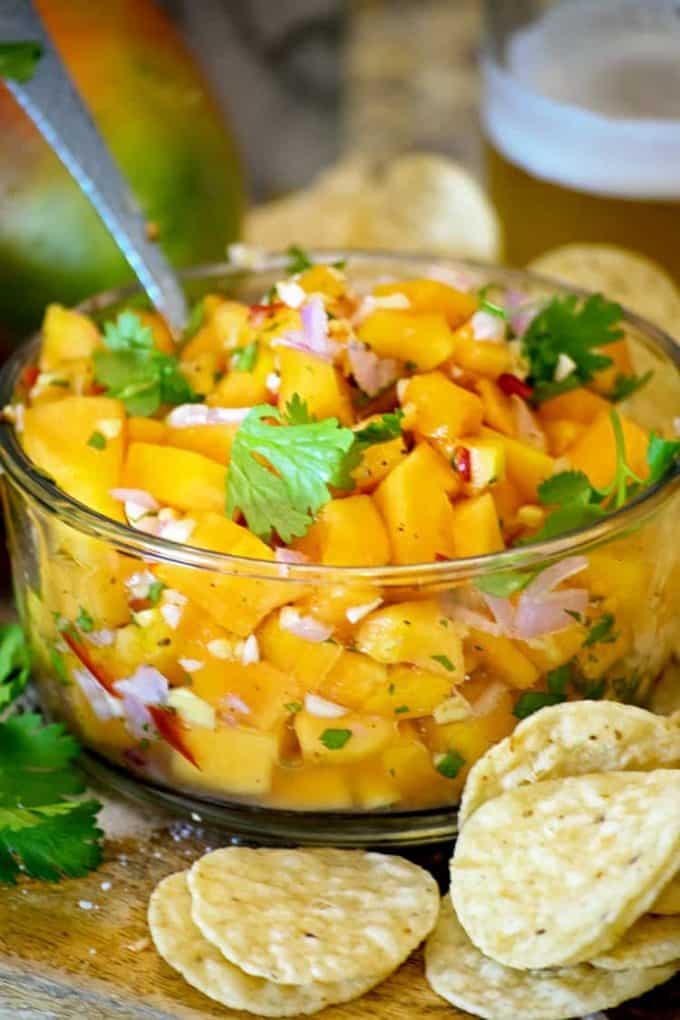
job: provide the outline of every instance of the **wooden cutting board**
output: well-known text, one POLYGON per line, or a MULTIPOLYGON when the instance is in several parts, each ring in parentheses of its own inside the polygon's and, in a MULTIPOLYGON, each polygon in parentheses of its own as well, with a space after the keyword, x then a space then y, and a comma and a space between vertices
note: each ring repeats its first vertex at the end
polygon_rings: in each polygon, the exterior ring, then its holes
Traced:
MULTIPOLYGON (((196 825, 173 821, 167 816, 109 801, 103 818, 107 833, 105 861, 98 871, 84 878, 53 885, 24 881, 16 887, 0 889, 0 1018, 64 1020, 200 1020, 217 1017, 252 1020, 251 1014, 226 1010, 191 988, 159 958, 148 938, 145 915, 149 894, 159 878, 186 867, 201 853, 226 841, 196 825)), ((470 1015, 454 1009, 434 994, 423 977, 422 954, 418 953, 385 983, 355 1002, 325 1010, 321 1020, 412 1020, 417 1016, 433 1020, 468 1020, 470 1015)), ((606 1014, 613 1020, 680 1020, 680 978, 640 1000, 606 1014)), ((432 856, 435 873, 442 873, 446 850, 432 856)))

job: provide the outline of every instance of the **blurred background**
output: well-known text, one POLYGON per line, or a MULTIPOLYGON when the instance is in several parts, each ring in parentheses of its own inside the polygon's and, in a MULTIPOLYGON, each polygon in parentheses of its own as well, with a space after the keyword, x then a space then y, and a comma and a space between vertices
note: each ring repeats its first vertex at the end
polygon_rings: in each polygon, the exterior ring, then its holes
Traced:
MULTIPOLYGON (((414 250, 522 265, 609 293, 645 315, 659 311, 657 262, 665 269, 663 324, 680 332, 680 58, 680 4, 675 0, 285 0, 106 0, 33 0, 84 99, 138 198, 152 233, 177 267, 224 259, 233 241, 279 250, 291 244, 414 250)), ((50 300, 69 304, 130 279, 130 270, 76 185, 0 83, 0 342, 6 351, 37 324, 50 300)))

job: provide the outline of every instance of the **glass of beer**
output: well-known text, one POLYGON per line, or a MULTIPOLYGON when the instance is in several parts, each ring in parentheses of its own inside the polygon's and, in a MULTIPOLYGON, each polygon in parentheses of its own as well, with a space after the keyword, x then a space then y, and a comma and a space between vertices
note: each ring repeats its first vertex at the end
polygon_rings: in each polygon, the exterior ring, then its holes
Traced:
POLYGON ((506 261, 520 266, 552 247, 575 241, 612 243, 641 251, 660 262, 680 282, 680 3, 675 0, 486 0, 486 40, 483 57, 484 91, 482 109, 490 193, 504 226, 506 261))

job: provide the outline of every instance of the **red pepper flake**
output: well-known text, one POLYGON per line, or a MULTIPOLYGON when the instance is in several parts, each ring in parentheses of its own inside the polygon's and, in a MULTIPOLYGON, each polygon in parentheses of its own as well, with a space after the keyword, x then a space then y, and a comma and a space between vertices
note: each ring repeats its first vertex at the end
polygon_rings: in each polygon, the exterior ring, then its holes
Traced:
POLYGON ((147 709, 153 720, 154 724, 162 737, 200 772, 201 768, 191 750, 187 747, 184 739, 182 723, 176 713, 170 709, 156 705, 146 705, 147 709))
POLYGON ((31 389, 35 384, 40 374, 40 371, 37 365, 32 365, 26 367, 23 371, 21 377, 21 382, 27 389, 31 389))
POLYGON ((108 693, 115 697, 120 698, 120 694, 115 690, 114 685, 115 681, 102 666, 96 663, 92 658, 89 652, 73 633, 71 630, 64 630, 61 634, 63 639, 73 653, 81 663, 92 675, 108 693))
POLYGON ((527 383, 511 373, 503 373, 497 378, 497 383, 502 392, 507 396, 516 395, 525 400, 529 400, 533 394, 533 388, 527 383))
POLYGON ((452 464, 461 477, 464 482, 470 482, 472 474, 471 456, 468 448, 462 446, 455 448, 452 459, 452 464))

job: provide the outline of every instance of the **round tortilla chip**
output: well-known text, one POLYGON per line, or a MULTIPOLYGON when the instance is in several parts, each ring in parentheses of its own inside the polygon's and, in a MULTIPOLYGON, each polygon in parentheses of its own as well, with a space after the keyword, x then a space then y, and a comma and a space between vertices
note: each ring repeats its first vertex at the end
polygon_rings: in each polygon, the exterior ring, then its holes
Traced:
POLYGON ((662 767, 680 767, 680 717, 673 719, 661 717, 640 708, 609 701, 567 703, 542 709, 520 722, 512 733, 489 750, 471 769, 464 788, 458 819, 461 828, 480 805, 510 789, 542 781, 597 772, 646 771, 662 767))
POLYGON ((651 908, 651 913, 659 915, 680 915, 680 875, 678 873, 662 891, 657 899, 651 908))
POLYGON ((387 975, 324 984, 314 983, 307 985, 278 985, 245 973, 227 961, 217 948, 205 939, 191 918, 191 898, 186 871, 164 878, 154 890, 149 901, 148 922, 154 943, 159 953, 171 967, 179 972, 188 983, 209 997, 233 1009, 242 1009, 265 1017, 284 1017, 312 1014, 332 1004, 346 1002, 363 994, 387 975))
POLYGON ((642 917, 626 932, 621 940, 610 950, 593 958, 592 965, 603 969, 616 971, 640 967, 654 967, 676 961, 680 969, 680 916, 654 916, 650 914, 642 917))
POLYGON ((670 979, 680 965, 645 969, 608 972, 584 965, 550 971, 522 971, 511 969, 485 957, 470 941, 456 916, 450 898, 443 899, 439 923, 426 943, 425 956, 426 977, 434 991, 455 1006, 490 1020, 562 1020, 567 1017, 580 1016, 616 1006, 670 979))
POLYGON ((360 978, 395 970, 432 929, 438 913, 439 893, 434 879, 423 869, 399 857, 375 853, 326 849, 254 849, 231 847, 209 853, 194 864, 189 874, 194 920, 203 933, 230 961, 248 973, 281 983, 302 984, 360 978))
POLYGON ((614 246, 599 244, 570 244, 547 252, 531 262, 528 269, 589 290, 602 292, 606 297, 615 300, 669 332, 672 336, 680 337, 680 290, 665 270, 649 258, 636 252, 614 246))
POLYGON ((467 822, 459 837, 451 864, 451 894, 458 916, 471 939, 486 955, 510 967, 533 969, 585 962, 610 949, 651 906, 678 869, 680 858, 680 771, 668 769, 651 772, 610 773, 579 776, 514 789, 482 805, 467 822))

